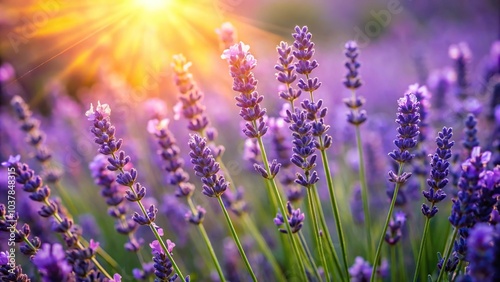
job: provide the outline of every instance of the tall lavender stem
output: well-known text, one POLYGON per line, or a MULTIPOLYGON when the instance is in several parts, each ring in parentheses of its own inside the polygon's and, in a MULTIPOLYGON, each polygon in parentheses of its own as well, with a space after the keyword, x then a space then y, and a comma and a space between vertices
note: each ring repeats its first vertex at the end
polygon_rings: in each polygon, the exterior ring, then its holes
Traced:
POLYGON ((396 175, 393 171, 389 171, 389 180, 395 183, 395 187, 386 220, 377 247, 373 264, 373 270, 371 276, 370 281, 374 282, 383 243, 386 235, 386 233, 394 208, 400 187, 411 177, 411 173, 403 172, 403 168, 404 164, 410 162, 414 155, 408 151, 416 146, 416 138, 419 133, 418 129, 419 119, 419 115, 418 110, 419 104, 414 94, 408 93, 403 98, 398 99, 398 112, 396 121, 399 125, 397 139, 393 142, 398 148, 388 154, 392 159, 398 163, 398 171, 396 175))
POLYGON ((196 175, 200 177, 203 184, 203 194, 209 197, 216 197, 224 214, 224 215, 232 236, 237 246, 241 256, 254 282, 258 280, 256 277, 245 253, 242 246, 233 224, 230 218, 221 196, 226 190, 229 185, 223 176, 217 175, 220 169, 220 165, 215 160, 210 150, 207 146, 206 139, 203 138, 196 134, 191 137, 189 142, 191 162, 193 164, 196 175))
POLYGON ((115 128, 111 123, 110 118, 111 110, 109 105, 98 102, 98 106, 94 109, 92 103, 90 109, 85 113, 89 120, 93 122, 91 130, 95 137, 94 142, 99 145, 99 153, 110 156, 108 169, 114 171, 119 171, 117 178, 117 182, 122 185, 129 188, 127 192, 126 199, 132 202, 136 202, 142 213, 142 215, 135 213, 132 219, 140 225, 147 225, 150 229, 166 255, 171 262, 176 272, 180 277, 183 282, 185 279, 160 235, 154 223, 156 216, 157 210, 152 204, 147 211, 141 200, 146 194, 146 188, 136 181, 138 175, 137 171, 133 168, 129 171, 124 170, 125 165, 131 161, 129 156, 126 156, 125 152, 120 150, 123 142, 122 139, 116 140, 115 135, 115 128))
MULTIPOLYGON (((308 119, 313 123, 313 134, 317 139, 316 147, 320 150, 323 167, 329 192, 330 200, 335 220, 336 228, 338 235, 342 252, 344 270, 346 276, 348 273, 348 267, 347 252, 343 229, 337 202, 334 190, 333 180, 326 150, 332 146, 332 137, 327 134, 330 126, 325 123, 324 119, 328 110, 326 107, 322 107, 323 103, 321 99, 315 102, 314 97, 314 92, 322 85, 317 77, 311 78, 310 76, 313 70, 318 67, 317 61, 311 59, 315 51, 313 42, 311 41, 312 35, 308 30, 307 26, 302 27, 296 26, 295 31, 292 35, 295 40, 293 45, 295 49, 292 53, 297 60, 295 67, 297 73, 302 74, 306 79, 300 78, 297 85, 301 90, 310 94, 310 100, 306 99, 301 104, 302 108, 308 112, 308 119)), ((335 253, 331 254, 336 257, 335 253)))
MULTIPOLYGON (((285 214, 287 210, 282 199, 280 192, 275 181, 275 177, 279 170, 280 165, 275 162, 270 166, 262 138, 263 135, 267 132, 268 128, 264 120, 265 110, 260 107, 260 103, 263 99, 256 90, 257 81, 252 72, 256 65, 256 60, 248 51, 250 47, 241 42, 224 51, 221 57, 228 60, 230 67, 230 73, 233 78, 233 89, 241 94, 236 98, 237 102, 237 106, 241 107, 240 116, 242 116, 246 122, 244 133, 250 138, 256 138, 258 142, 264 164, 264 168, 257 166, 257 168, 272 188, 272 193, 274 193, 274 197, 277 201, 282 213, 285 214)), ((299 264, 301 279, 307 279, 305 271, 305 266, 300 254, 298 244, 295 237, 292 232, 289 222, 285 219, 285 224, 288 235, 291 241, 296 258, 299 264)))
POLYGON ((431 165, 432 169, 430 174, 430 178, 426 181, 431 188, 427 191, 423 192, 425 198, 431 203, 430 207, 425 204, 422 205, 422 212, 426 218, 422 237, 416 264, 413 281, 416 282, 418 278, 420 264, 427 236, 429 231, 430 219, 439 211, 435 205, 446 197, 443 188, 447 185, 448 181, 447 177, 449 172, 449 164, 448 160, 451 156, 451 148, 454 144, 454 142, 450 140, 452 136, 452 129, 444 127, 436 139, 437 147, 435 154, 432 156, 431 165))
POLYGON ((360 64, 357 60, 358 54, 359 56, 357 43, 353 41, 350 41, 345 44, 345 54, 348 59, 345 65, 348 70, 344 84, 347 88, 351 90, 352 95, 350 99, 344 99, 344 102, 350 110, 347 117, 348 122, 355 126, 355 130, 356 140, 359 159, 359 175, 361 187, 361 192, 364 216, 364 220, 368 254, 366 259, 371 260, 373 256, 372 241, 370 229, 371 227, 371 223, 369 205, 369 194, 367 186, 363 148, 361 136, 360 127, 367 119, 366 112, 359 108, 363 106, 365 99, 356 95, 356 91, 362 84, 358 71, 360 64))

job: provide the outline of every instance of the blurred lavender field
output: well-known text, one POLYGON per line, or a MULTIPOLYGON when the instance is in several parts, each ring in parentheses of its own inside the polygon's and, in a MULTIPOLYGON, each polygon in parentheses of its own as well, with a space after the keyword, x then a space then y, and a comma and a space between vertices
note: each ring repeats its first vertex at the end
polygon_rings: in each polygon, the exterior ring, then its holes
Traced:
POLYGON ((30 1, 7 0, 0 3, 0 159, 2 163, 0 190, 0 273, 2 281, 416 281, 498 281, 500 257, 500 106, 500 4, 496 1, 413 1, 397 0, 317 1, 179 0, 77 1, 50 0, 30 1))

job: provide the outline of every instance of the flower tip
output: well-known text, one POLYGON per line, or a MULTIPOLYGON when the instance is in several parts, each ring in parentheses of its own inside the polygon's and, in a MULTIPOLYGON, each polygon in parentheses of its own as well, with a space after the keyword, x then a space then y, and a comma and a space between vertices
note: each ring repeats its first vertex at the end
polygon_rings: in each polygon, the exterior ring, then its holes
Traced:
POLYGON ((10 155, 8 160, 6 162, 2 162, 1 165, 5 167, 10 167, 10 166, 19 162, 20 162, 20 157, 21 159, 20 155, 18 155, 14 156, 10 155))

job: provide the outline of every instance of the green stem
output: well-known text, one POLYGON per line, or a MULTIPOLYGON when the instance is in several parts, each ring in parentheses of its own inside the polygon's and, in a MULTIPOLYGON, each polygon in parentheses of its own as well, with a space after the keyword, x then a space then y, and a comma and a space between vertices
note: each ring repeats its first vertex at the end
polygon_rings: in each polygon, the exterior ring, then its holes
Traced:
MULTIPOLYGON (((321 260, 325 271, 325 277, 327 281, 330 281, 330 274, 329 276, 330 270, 325 258, 324 249, 322 243, 322 232, 318 222, 316 210, 316 206, 314 204, 313 195, 311 189, 314 189, 314 187, 307 187, 307 193, 310 211, 311 219, 312 217, 313 232, 316 244, 316 247, 320 255, 321 260)), ((322 281, 322 279, 319 280, 322 281)))
POLYGON ((391 245, 388 246, 388 247, 390 251, 391 259, 391 265, 390 269, 391 275, 391 281, 398 281, 397 278, 397 272, 398 268, 397 263, 396 249, 395 246, 391 245))
POLYGON ((251 276, 253 281, 257 281, 257 279, 254 273, 246 255, 244 251, 240 241, 227 211, 221 198, 222 197, 217 197, 217 199, 219 203, 224 214, 226 220, 231 232, 231 234, 237 246, 241 256, 247 268, 247 269, 251 276))
POLYGON ((335 219, 336 227, 341 247, 342 254, 343 260, 344 273, 348 276, 348 270, 347 251, 345 243, 344 235, 342 226, 335 194, 334 191, 333 179, 332 178, 327 156, 326 151, 323 146, 323 142, 321 138, 319 140, 321 149, 322 147, 321 153, 321 157, 329 191, 330 200, 332 205, 333 212, 335 219))
MULTIPOLYGON (((424 229, 421 241, 418 255, 416 264, 414 276, 413 281, 416 282, 419 275, 419 271, 421 260, 423 254, 423 250, 426 242, 427 235, 429 228, 430 222, 430 218, 428 217, 426 217, 425 226, 424 224, 424 229)), ((434 205, 435 204, 431 205, 434 206, 434 205)))
POLYGON ((404 242, 400 242, 394 247, 396 247, 398 252, 399 258, 398 263, 399 261, 399 266, 398 268, 399 272, 399 276, 398 281, 408 281, 407 276, 405 264, 405 257, 403 253, 404 249, 402 243, 404 242))
POLYGON ((265 257, 272 268, 276 277, 277 281, 286 281, 286 278, 281 270, 279 265, 271 251, 268 245, 265 241, 261 234, 258 230, 254 223, 249 217, 248 213, 244 213, 241 217, 243 223, 247 228, 259 247, 263 253, 264 257, 265 257))
POLYGON ((453 250, 453 245, 455 241, 456 237, 458 233, 458 228, 454 228, 454 229, 451 240, 446 251, 446 252, 442 266, 440 272, 439 270, 439 275, 436 281, 437 282, 441 281, 442 278, 446 268, 446 265, 451 253, 452 248, 453 250))
POLYGON ((312 254, 307 244, 307 242, 304 235, 301 231, 297 232, 301 244, 299 246, 303 257, 301 258, 307 260, 310 264, 307 266, 311 268, 307 270, 309 270, 315 274, 318 281, 321 280, 321 275, 320 275, 318 267, 317 267, 312 254))
MULTIPOLYGON (((220 281, 225 282, 226 280, 223 274, 222 268, 221 267, 219 263, 212 245, 204 227, 203 223, 200 222, 197 226, 205 243, 210 254, 217 271, 220 278, 220 281)), ((187 196, 186 199, 190 208, 192 213, 194 214, 197 212, 191 196, 187 196)))
MULTIPOLYGON (((375 280, 376 271, 378 266, 378 262, 380 258, 381 252, 382 247, 390 219, 391 219, 394 208, 401 183, 397 182, 399 183, 396 183, 395 188, 392 199, 387 216, 383 229, 382 233, 380 237, 376 251, 375 256, 373 263, 373 268, 370 280, 372 282, 375 280)), ((401 174, 403 169, 403 163, 399 163, 398 174, 398 178, 401 174)))
MULTIPOLYGON (((100 255, 104 261, 108 263, 114 270, 118 272, 120 269, 118 262, 111 257, 103 248, 99 247, 98 247, 97 251, 96 251, 98 255, 100 255)), ((80 236, 80 241, 87 246, 89 245, 89 241, 88 243, 85 238, 81 237, 80 236)))
MULTIPOLYGON (((304 262, 300 258, 300 254, 298 249, 298 245, 291 231, 291 228, 287 218, 287 210, 284 204, 277 186, 274 178, 265 180, 268 181, 272 188, 271 190, 274 192, 275 199, 279 202, 279 208, 281 209, 284 220, 287 233, 292 243, 293 248, 300 267, 301 275, 303 281, 307 281, 305 270, 304 262)), ((272 175, 267 157, 267 156, 261 135, 257 139, 258 141, 266 171, 267 171, 268 175, 272 175)), ((256 129, 256 123, 254 120, 253 125, 256 129)))
POLYGON ((370 229, 371 225, 369 205, 369 192, 367 186, 363 150, 361 135, 360 130, 360 126, 356 124, 355 128, 357 145, 359 157, 359 175, 361 187, 361 191, 364 215, 365 223, 365 229, 367 245, 368 253, 368 260, 371 261, 373 254, 373 250, 371 234, 370 229))
MULTIPOLYGON (((314 198, 318 207, 319 213, 319 217, 322 229, 325 234, 324 238, 327 243, 328 248, 331 255, 331 259, 334 265, 334 268, 338 271, 339 275, 342 271, 338 257, 330 233, 329 229, 327 225, 326 221, 322 207, 320 198, 316 188, 312 190, 314 195, 314 198)), ((340 275, 342 281, 346 278, 342 275, 340 275)))

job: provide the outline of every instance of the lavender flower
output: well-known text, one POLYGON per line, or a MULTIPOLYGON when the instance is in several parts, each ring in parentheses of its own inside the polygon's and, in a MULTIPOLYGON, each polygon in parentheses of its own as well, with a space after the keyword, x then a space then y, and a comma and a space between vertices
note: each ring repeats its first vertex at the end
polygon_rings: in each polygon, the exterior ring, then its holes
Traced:
POLYGON ((361 257, 357 256, 354 263, 349 269, 349 274, 352 282, 365 282, 370 280, 370 277, 373 269, 371 265, 361 257))
POLYGON ((473 114, 469 114, 466 119, 465 122, 465 129, 464 131, 465 137, 462 143, 463 146, 466 150, 468 156, 471 152, 473 148, 479 146, 479 142, 477 138, 477 131, 478 131, 476 127, 477 123, 477 121, 473 114))
POLYGON ((63 248, 60 244, 56 243, 52 245, 45 243, 35 256, 34 255, 33 262, 37 268, 42 277, 42 281, 46 282, 53 281, 70 281, 75 278, 72 275, 72 269, 66 260, 66 255, 63 248))
MULTIPOLYGON (((293 45, 296 50, 292 52, 297 61, 295 64, 295 68, 298 74, 309 75, 318 65, 317 61, 311 59, 315 51, 314 47, 314 43, 311 41, 312 35, 308 30, 307 26, 300 27, 296 25, 295 31, 292 35, 295 40, 293 45)), ((299 81, 299 88, 305 91, 310 91, 309 87, 307 87, 308 83, 302 79, 301 82, 299 81), (306 89, 300 86, 303 85, 306 89)), ((319 87, 322 84, 317 84, 313 82, 312 88, 311 89, 319 87)))
POLYGON ((225 191, 229 185, 225 180, 224 176, 218 175, 220 168, 219 163, 216 162, 210 150, 207 146, 206 139, 196 134, 191 136, 189 143, 190 151, 189 155, 191 158, 191 162, 194 166, 195 174, 200 177, 203 184, 203 194, 209 197, 220 197, 225 191))
POLYGON ((12 266, 14 265, 9 263, 9 254, 6 252, 0 251, 0 278, 4 281, 5 281, 27 282, 31 281, 28 276, 29 275, 24 274, 20 265, 12 266))
MULTIPOLYGON (((52 157, 52 153, 50 151, 44 144, 45 135, 40 129, 40 121, 33 117, 28 105, 25 102, 20 96, 14 96, 11 101, 11 105, 13 108, 18 119, 21 123, 21 130, 27 134, 26 142, 35 148, 35 159, 40 162, 45 169, 52 157)), ((50 183, 56 183, 61 177, 62 172, 54 168, 46 169, 41 174, 47 177, 44 178, 50 183)))
POLYGON ((78 234, 74 233, 76 226, 75 227, 72 220, 64 215, 62 205, 55 200, 49 198, 51 191, 49 187, 43 184, 42 178, 29 168, 27 164, 17 162, 8 164, 15 169, 16 182, 23 185, 23 191, 30 193, 29 198, 36 202, 40 202, 44 204, 38 212, 39 215, 46 218, 51 217, 58 218, 61 220, 53 221, 52 230, 63 235, 63 238, 68 247, 75 247, 78 242, 78 234))
POLYGON ((348 72, 344 81, 344 85, 349 89, 352 90, 353 95, 349 98, 343 100, 345 104, 350 110, 347 116, 348 122, 354 125, 359 125, 365 122, 367 118, 365 110, 361 110, 360 107, 362 107, 365 102, 365 99, 356 95, 354 91, 362 85, 358 72, 358 68, 360 67, 360 63, 357 60, 358 54, 359 56, 357 43, 353 41, 350 41, 345 44, 345 54, 348 59, 345 65, 348 70, 348 72))
POLYGON ((297 111, 295 113, 291 114, 288 110, 288 119, 292 122, 289 127, 292 132, 293 139, 292 143, 294 144, 293 150, 294 154, 292 155, 291 162, 304 171, 304 175, 297 173, 295 182, 303 187, 310 188, 319 181, 317 173, 314 169, 317 156, 314 154, 316 145, 315 139, 312 134, 312 125, 307 120, 307 111, 297 111))
POLYGON ((479 147, 475 147, 472 151, 471 158, 466 161, 462 164, 462 173, 458 185, 459 190, 457 199, 453 199, 453 204, 451 214, 449 218, 450 223, 457 228, 461 229, 461 234, 466 233, 466 229, 473 226, 476 221, 477 205, 480 196, 479 193, 480 187, 479 183, 480 179, 480 175, 484 172, 486 164, 488 163, 491 156, 490 152, 481 153, 481 149, 479 147))
MULTIPOLYGON (((150 245, 152 249, 153 258, 155 271, 154 272, 157 278, 155 281, 166 281, 171 282, 176 280, 178 276, 177 274, 172 275, 173 271, 173 267, 172 263, 166 255, 163 249, 158 241, 154 240, 150 245)), ((169 253, 172 253, 175 244, 169 240, 167 240, 167 249, 169 253)))
POLYGON ((268 128, 264 119, 266 112, 260 105, 264 97, 258 94, 256 90, 257 80, 256 80, 252 71, 256 65, 256 60, 249 52, 250 47, 241 42, 225 50, 221 56, 222 59, 226 59, 230 66, 230 74, 233 79, 233 90, 241 94, 235 98, 237 102, 237 106, 241 108, 240 112, 240 116, 246 121, 244 130, 243 131, 246 136, 250 138, 257 138, 261 137, 267 132, 268 128))
POLYGON ((128 239, 125 245, 125 250, 132 252, 136 252, 140 250, 141 246, 144 242, 144 240, 136 238, 134 234, 138 227, 137 223, 131 219, 127 221, 126 216, 128 212, 128 206, 123 202, 124 198, 124 193, 116 181, 115 175, 107 169, 108 160, 104 155, 98 154, 89 165, 90 171, 95 183, 102 187, 101 194, 106 199, 106 203, 109 207, 108 210, 108 214, 117 220, 115 227, 116 231, 121 234, 127 235, 128 239))
MULTIPOLYGON (((414 155, 408 151, 417 145, 416 139, 419 133, 418 129, 419 119, 419 112, 418 114, 419 104, 414 94, 408 93, 403 98, 398 99, 398 112, 396 121, 399 125, 397 139, 394 140, 394 143, 398 149, 394 150, 388 155, 394 160, 401 165, 410 162, 414 155)), ((389 173, 389 181, 402 184, 406 182, 411 177, 411 173, 404 172, 400 175, 398 175, 391 170, 389 173)))
POLYGON ((468 95, 467 91, 470 84, 468 76, 468 71, 469 65, 471 58, 471 52, 468 45, 463 42, 455 45, 451 45, 449 49, 449 55, 452 60, 454 60, 458 87, 456 95, 461 99, 465 99, 468 95))
POLYGON ((402 235, 402 230, 401 230, 406 221, 406 215, 404 212, 400 211, 395 213, 394 219, 392 219, 389 223, 387 232, 385 236, 385 241, 390 245, 394 245, 398 242, 402 235))
POLYGON ((494 253, 495 249, 492 247, 494 236, 499 236, 498 231, 495 232, 494 228, 486 224, 482 223, 476 225, 471 231, 467 243, 468 248, 467 255, 467 261, 469 261, 469 274, 473 279, 473 281, 481 282, 494 281, 491 279, 494 272, 495 267, 494 264, 494 253))
MULTIPOLYGON (((289 223, 291 230, 292 234, 297 232, 302 228, 305 217, 304 213, 301 213, 301 212, 300 208, 294 210, 290 202, 287 202, 287 219, 289 223)), ((275 225, 279 227, 286 223, 284 218, 282 214, 278 213, 275 218, 274 221, 275 225)), ((279 231, 283 233, 287 233, 286 229, 279 228, 279 231)))
POLYGON ((358 71, 360 64, 357 60, 358 54, 359 56, 357 43, 354 41, 348 41, 345 45, 345 55, 349 60, 344 64, 348 70, 346 77, 343 83, 349 89, 354 90, 360 87, 362 83, 359 76, 358 71))
POLYGON ((224 22, 221 26, 221 27, 216 29, 215 31, 219 37, 219 41, 221 46, 222 46, 224 50, 235 44, 237 39, 237 32, 233 25, 229 22, 224 22))
POLYGON ((199 133, 203 133, 209 124, 208 118, 204 112, 205 108, 201 103, 204 94, 197 88, 192 75, 189 71, 190 64, 183 55, 179 54, 174 56, 172 65, 175 75, 175 82, 181 95, 179 97, 179 102, 178 107, 180 107, 182 114, 189 122, 188 129, 199 133))
POLYGON ((292 105, 295 100, 299 98, 301 94, 301 90, 296 90, 290 85, 296 80, 297 76, 295 73, 295 65, 293 64, 294 56, 291 56, 292 48, 287 43, 282 41, 278 47, 277 46, 277 51, 279 55, 279 61, 275 68, 278 72, 275 74, 278 81, 286 85, 279 90, 279 96, 283 99, 290 102, 292 105))
POLYGON ((448 160, 451 156, 451 149, 455 142, 450 140, 453 135, 452 132, 452 128, 448 128, 444 127, 436 139, 437 148, 435 153, 431 158, 431 167, 430 178, 427 179, 427 183, 430 189, 423 192, 424 197, 431 203, 431 207, 430 207, 424 203, 422 206, 422 212, 426 217, 431 218, 438 212, 438 208, 434 206, 446 197, 444 190, 443 190, 449 181, 447 177, 449 173, 450 164, 448 160))
POLYGON ((189 197, 193 192, 195 188, 194 185, 189 182, 189 176, 183 169, 184 162, 180 155, 180 149, 176 144, 176 140, 173 135, 168 129, 169 119, 164 119, 162 120, 150 120, 148 123, 148 132, 153 135, 158 139, 158 143, 161 149, 158 153, 163 159, 165 163, 164 169, 167 171, 167 182, 171 185, 176 186, 177 189, 175 194, 179 197, 189 197))

